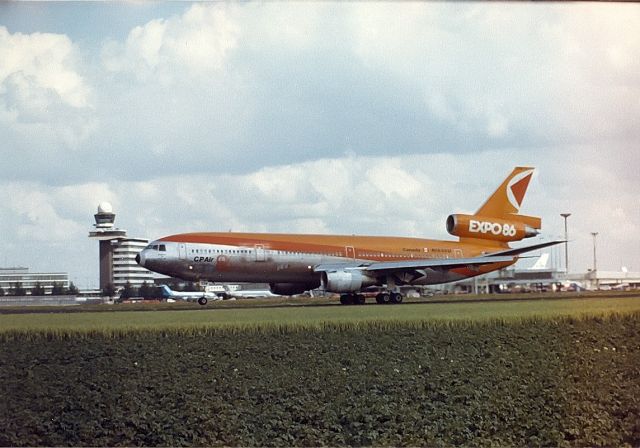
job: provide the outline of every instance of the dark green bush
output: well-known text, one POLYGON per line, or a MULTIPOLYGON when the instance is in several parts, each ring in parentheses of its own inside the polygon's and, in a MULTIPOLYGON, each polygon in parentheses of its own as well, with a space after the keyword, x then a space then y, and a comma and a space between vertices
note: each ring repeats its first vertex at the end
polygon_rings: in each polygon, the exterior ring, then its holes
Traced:
POLYGON ((0 382, 3 388, 3 402, 0 406, 0 446, 58 446, 81 445, 114 446, 222 445, 265 446, 421 445, 580 446, 640 445, 640 314, 594 319, 529 320, 524 322, 395 324, 329 325, 314 329, 277 328, 248 331, 216 329, 123 332, 109 337, 99 333, 64 337, 15 334, 0 341, 0 382))

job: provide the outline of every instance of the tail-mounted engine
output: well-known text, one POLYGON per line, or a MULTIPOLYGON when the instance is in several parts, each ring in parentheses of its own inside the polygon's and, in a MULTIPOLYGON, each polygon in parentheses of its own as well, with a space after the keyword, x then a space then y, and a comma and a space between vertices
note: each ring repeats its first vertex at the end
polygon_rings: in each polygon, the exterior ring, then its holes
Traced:
POLYGON ((447 231, 451 234, 463 238, 471 238, 484 239, 505 242, 516 241, 535 236, 539 233, 538 229, 542 226, 539 218, 520 215, 513 215, 514 220, 507 220, 473 215, 455 214, 448 217, 446 223, 447 231))

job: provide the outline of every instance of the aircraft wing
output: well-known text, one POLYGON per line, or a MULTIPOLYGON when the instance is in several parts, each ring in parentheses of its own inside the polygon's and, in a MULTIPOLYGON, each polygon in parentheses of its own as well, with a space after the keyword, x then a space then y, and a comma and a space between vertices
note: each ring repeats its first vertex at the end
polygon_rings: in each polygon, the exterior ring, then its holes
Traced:
POLYGON ((436 259, 402 260, 398 261, 382 262, 374 263, 364 268, 365 271, 378 272, 384 271, 389 272, 425 269, 436 269, 447 270, 464 267, 478 266, 495 263, 508 262, 512 262, 514 257, 506 256, 499 257, 497 256, 484 256, 480 257, 466 258, 436 259))
POLYGON ((436 259, 424 259, 404 260, 384 262, 353 262, 320 264, 313 269, 317 272, 322 272, 338 270, 360 270, 378 273, 382 271, 390 272, 405 271, 411 271, 430 268, 447 270, 457 268, 471 266, 478 266, 488 264, 504 262, 512 262, 514 257, 508 256, 480 256, 482 257, 464 258, 436 259))
POLYGON ((465 267, 474 267, 496 263, 513 262, 518 255, 527 252, 562 243, 565 241, 552 241, 529 246, 498 251, 499 252, 488 253, 481 256, 468 258, 430 259, 419 259, 403 260, 384 262, 360 261, 347 261, 340 263, 329 263, 317 265, 314 269, 315 272, 324 272, 340 270, 360 270, 378 274, 385 272, 389 273, 406 271, 413 272, 425 269, 446 270, 465 267))
POLYGON ((501 256, 516 256, 523 253, 540 249, 554 245, 563 243, 567 242, 564 240, 557 240, 555 241, 547 242, 534 245, 516 248, 513 248, 496 252, 484 254, 488 257, 501 256))
POLYGON ((346 261, 344 262, 338 262, 321 264, 314 267, 314 272, 325 272, 330 271, 341 270, 345 269, 352 270, 364 269, 377 262, 369 261, 371 262, 363 261, 364 262, 356 261, 346 261))

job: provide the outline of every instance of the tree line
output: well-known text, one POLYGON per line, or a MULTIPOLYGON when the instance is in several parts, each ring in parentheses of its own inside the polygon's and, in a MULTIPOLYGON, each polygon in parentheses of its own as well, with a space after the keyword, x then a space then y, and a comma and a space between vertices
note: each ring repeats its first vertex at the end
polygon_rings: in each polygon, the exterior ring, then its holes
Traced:
MULTIPOLYGON (((162 297, 161 287, 153 284, 150 284, 145 281, 140 287, 136 287, 127 282, 120 292, 120 299, 126 299, 134 297, 141 297, 145 299, 153 299, 162 297)), ((31 288, 25 288, 21 282, 15 282, 6 290, 0 286, 0 296, 25 296, 30 294, 32 296, 43 296, 47 293, 45 288, 39 281, 31 288)), ((78 295, 79 291, 72 281, 67 288, 61 282, 54 282, 51 291, 51 295, 78 295)), ((197 291, 199 290, 196 284, 192 282, 183 283, 172 281, 168 281, 168 286, 175 291, 197 291)), ((115 297, 119 292, 113 284, 108 284, 102 291, 103 295, 111 297, 115 297)))

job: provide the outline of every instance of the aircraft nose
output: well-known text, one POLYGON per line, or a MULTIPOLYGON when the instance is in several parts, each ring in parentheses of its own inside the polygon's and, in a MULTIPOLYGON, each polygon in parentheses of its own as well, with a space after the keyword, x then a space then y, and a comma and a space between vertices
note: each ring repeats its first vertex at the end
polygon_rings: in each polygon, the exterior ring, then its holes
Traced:
POLYGON ((145 261, 144 253, 142 252, 140 253, 138 253, 135 258, 136 263, 143 267, 144 267, 145 261))

